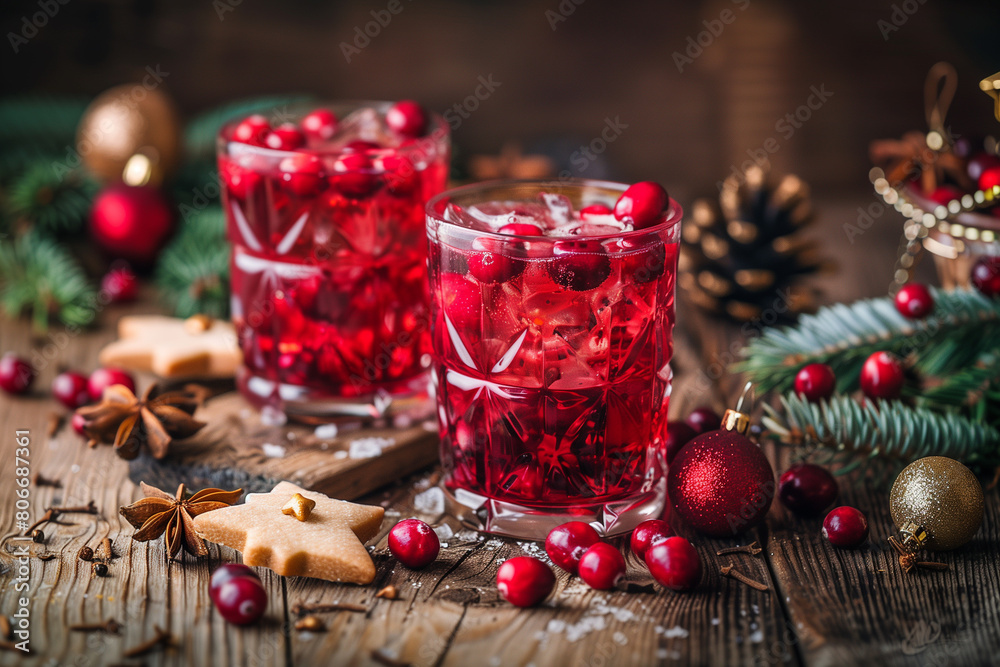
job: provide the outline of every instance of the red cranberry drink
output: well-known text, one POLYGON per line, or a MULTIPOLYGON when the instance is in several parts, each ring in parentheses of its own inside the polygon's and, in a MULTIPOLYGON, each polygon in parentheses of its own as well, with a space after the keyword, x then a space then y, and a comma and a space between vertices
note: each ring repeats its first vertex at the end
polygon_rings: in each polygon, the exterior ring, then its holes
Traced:
POLYGON ((244 394, 258 406, 270 405, 303 418, 321 418, 349 414, 379 416, 394 397, 425 392, 430 359, 423 204, 445 187, 449 148, 447 125, 411 101, 317 108, 278 123, 257 114, 225 126, 219 138, 219 164, 228 235, 232 243, 232 311, 245 361, 237 381, 244 394))
POLYGON ((661 516, 665 494, 663 479, 674 316, 674 293, 681 210, 660 185, 648 182, 632 185, 575 180, 560 182, 504 182, 467 186, 446 192, 428 202, 429 254, 435 375, 446 489, 488 532, 543 540, 551 528, 569 521, 584 521, 610 534, 628 531, 643 521, 661 516))

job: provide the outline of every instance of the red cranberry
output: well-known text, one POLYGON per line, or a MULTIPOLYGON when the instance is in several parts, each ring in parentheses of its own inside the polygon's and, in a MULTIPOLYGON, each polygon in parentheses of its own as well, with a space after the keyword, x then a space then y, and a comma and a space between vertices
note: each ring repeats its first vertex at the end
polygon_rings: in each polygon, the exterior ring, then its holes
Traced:
POLYGON ((797 514, 804 516, 815 516, 821 513, 835 501, 839 490, 838 484, 832 474, 823 467, 812 464, 799 464, 790 468, 780 476, 778 497, 787 508, 797 514))
POLYGON ((319 190, 322 182, 322 167, 319 159, 312 155, 297 153, 281 160, 279 167, 281 181, 289 190, 300 196, 308 196, 316 194, 319 190))
POLYGON ((922 319, 926 317, 934 310, 934 299, 927 286, 917 283, 911 283, 902 286, 895 296, 895 304, 897 311, 905 317, 912 319, 922 319))
POLYGON ((71 426, 75 432, 81 436, 87 437, 85 429, 87 425, 87 420, 81 415, 74 412, 71 418, 71 426))
POLYGON ((567 289, 578 292, 591 290, 601 285, 609 276, 611 272, 610 260, 604 250, 599 244, 574 241, 557 241, 553 247, 554 258, 548 263, 548 274, 553 281, 567 289))
POLYGON ((479 286, 462 275, 451 273, 446 273, 441 276, 442 306, 448 317, 454 325, 460 328, 475 328, 480 324, 482 308, 479 286))
POLYGON ((904 383, 904 374, 899 360, 893 355, 883 350, 870 355, 863 365, 860 376, 860 382, 861 388, 865 395, 871 399, 894 399, 899 397, 904 383))
POLYGON ((995 166, 986 169, 983 171, 978 180, 978 186, 980 190, 989 191, 996 187, 1000 186, 1000 166, 995 166))
POLYGON ((394 132, 407 137, 417 137, 424 134, 427 124, 427 115, 423 108, 416 102, 411 100, 401 100, 394 105, 386 112, 385 121, 387 126, 394 132))
POLYGON ((122 370, 114 368, 99 368, 92 373, 88 379, 88 390, 91 401, 99 401, 103 395, 105 389, 113 385, 123 385, 134 393, 135 391, 135 384, 131 375, 122 370))
POLYGON ((854 547, 860 545, 867 539, 869 532, 868 522, 864 514, 855 508, 847 506, 841 506, 830 511, 824 519, 822 533, 830 542, 833 546, 842 547, 854 547))
POLYGON ((220 167, 220 175, 230 195, 244 200, 253 194, 262 182, 262 178, 257 172, 230 161, 223 161, 220 167))
POLYGON ((669 201, 668 193, 661 185, 650 181, 646 181, 633 184, 620 196, 614 207, 614 215, 617 220, 622 221, 631 220, 634 229, 642 229, 653 226, 659 222, 662 214, 669 201))
POLYGON ((381 157, 379 161, 387 187, 393 194, 402 195, 407 195, 416 191, 420 184, 420 176, 409 157, 396 153, 391 153, 381 157))
POLYGON ((74 410, 88 403, 90 399, 88 388, 88 378, 79 373, 67 371, 56 376, 52 384, 52 393, 55 398, 70 410, 74 410))
POLYGON ((11 394, 23 394, 27 392, 34 380, 34 371, 28 363, 14 353, 6 353, 0 360, 0 388, 11 394))
POLYGON ((221 584, 216 591, 214 596, 210 595, 221 616, 228 622, 238 625, 247 625, 258 621, 263 615, 266 609, 268 599, 267 594, 260 580, 254 577, 245 576, 231 577, 221 584))
POLYGON ((112 303, 128 302, 136 300, 138 292, 138 282, 136 276, 129 267, 127 265, 112 268, 102 277, 101 289, 112 303))
POLYGON ((974 265, 971 272, 971 282, 976 289, 985 296, 990 297, 994 297, 1000 294, 1000 257, 993 257, 985 256, 978 259, 974 265))
POLYGON ((423 568, 435 560, 439 552, 440 544, 438 536, 429 525, 420 520, 411 518, 399 522, 390 531, 388 538, 388 545, 391 552, 399 561, 409 568, 416 569, 423 568))
POLYGON ((623 555, 613 546, 602 541, 590 547, 579 560, 578 573, 581 579, 592 588, 600 590, 606 590, 614 588, 625 574, 626 564, 623 555))
POLYGON ((378 182, 373 172, 373 165, 367 154, 363 152, 346 152, 336 160, 333 168, 334 174, 332 181, 339 190, 349 197, 360 198, 369 194, 378 182))
POLYGON ((231 580, 237 578, 249 578, 254 579, 260 582, 260 578, 254 570, 246 565, 238 563, 227 563, 217 568, 211 575, 209 591, 213 601, 215 600, 218 592, 222 585, 231 580))
POLYGON ((662 520, 656 519, 650 519, 641 523, 633 530, 630 541, 630 546, 631 550, 640 560, 644 560, 646 553, 650 547, 661 542, 670 537, 674 536, 674 531, 669 524, 662 520))
POLYGON ((301 120, 300 124, 304 132, 311 137, 323 141, 329 141, 333 136, 337 127, 337 119, 333 112, 327 109, 317 109, 308 114, 301 120))
POLYGON ((600 541, 600 536, 596 530, 588 524, 580 521, 573 521, 561 525, 551 530, 547 536, 545 544, 546 552, 554 564, 572 574, 576 574, 581 557, 592 546, 600 541))
POLYGON ((505 561, 500 567, 497 574, 497 586, 500 593, 507 601, 519 607, 531 607, 545 599, 551 592, 555 585, 555 576, 551 569, 537 558, 526 556, 520 556, 505 561))
POLYGON ((267 119, 261 115, 255 114, 245 119, 237 125, 233 133, 233 140, 244 143, 260 146, 264 146, 266 137, 270 130, 270 125, 267 119))
POLYGON ((528 223, 509 223, 499 228, 498 232, 502 234, 526 236, 543 236, 544 232, 539 226, 528 223))
POLYGON ((721 428, 721 417, 712 409, 706 406, 701 406, 692 411, 688 416, 685 421, 698 435, 721 428))
POLYGON ((836 377, 831 367, 821 363, 813 363, 805 366, 795 375, 794 386, 795 391, 811 402, 817 402, 831 397, 834 391, 836 383, 836 377))
POLYGON ((600 216, 612 214, 612 209, 603 204, 593 204, 582 208, 579 212, 581 217, 584 218, 592 216, 600 216))
POLYGON ((691 589, 698 585, 701 579, 702 571, 699 555, 689 541, 682 537, 674 536, 653 545, 647 551, 645 557, 646 564, 651 574, 655 580, 666 588, 677 591, 683 591, 691 589))
POLYGON ((520 275, 524 269, 524 262, 501 253, 501 243, 492 239, 478 238, 473 241, 473 249, 480 252, 470 253, 467 261, 470 273, 478 280, 483 283, 500 283, 508 281, 520 275))
POLYGON ((272 131, 267 136, 264 143, 270 148, 280 150, 293 150, 302 147, 305 143, 305 137, 302 131, 295 125, 291 123, 285 123, 272 131))
POLYGON ((685 422, 681 421, 673 421, 668 423, 667 427, 667 431, 664 444, 665 448, 667 462, 670 463, 681 449, 685 445, 691 440, 698 435, 698 432, 685 422))
POLYGON ((1000 158, 988 153, 980 153, 973 156, 968 160, 967 167, 967 173, 973 180, 977 182, 986 170, 995 167, 1000 167, 1000 158))

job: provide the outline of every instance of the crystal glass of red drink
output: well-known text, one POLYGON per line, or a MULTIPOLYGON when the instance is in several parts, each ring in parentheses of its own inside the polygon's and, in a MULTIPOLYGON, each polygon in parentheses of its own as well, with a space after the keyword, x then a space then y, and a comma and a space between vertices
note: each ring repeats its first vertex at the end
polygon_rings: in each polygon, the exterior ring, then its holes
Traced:
POLYGON ((232 313, 245 361, 236 381, 243 394, 258 406, 275 408, 300 419, 319 420, 347 415, 378 417, 392 405, 407 405, 402 397, 426 395, 430 357, 424 204, 445 187, 449 153, 448 124, 411 102, 389 103, 366 102, 306 108, 275 120, 258 114, 224 125, 218 140, 218 158, 228 237, 232 244, 232 313))
POLYGON ((572 180, 551 182, 513 181, 478 184, 450 190, 432 199, 427 206, 434 366, 445 490, 484 531, 541 540, 553 526, 572 520, 588 521, 608 535, 623 532, 662 513, 665 497, 663 446, 670 390, 674 297, 681 210, 659 185, 572 180))

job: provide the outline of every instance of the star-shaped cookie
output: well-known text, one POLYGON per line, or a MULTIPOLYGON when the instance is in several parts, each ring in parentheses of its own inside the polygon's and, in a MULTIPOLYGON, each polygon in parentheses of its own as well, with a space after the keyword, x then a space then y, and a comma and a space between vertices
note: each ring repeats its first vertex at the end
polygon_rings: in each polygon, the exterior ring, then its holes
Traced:
POLYGON ((100 353, 101 365, 151 372, 165 378, 195 376, 204 377, 232 377, 243 360, 233 325, 229 322, 200 316, 184 319, 154 315, 121 317, 118 327, 119 340, 108 345, 100 353))
POLYGON ((288 482, 281 482, 267 494, 248 494, 245 504, 228 507, 199 515, 194 522, 196 533, 206 540, 228 546, 242 552, 244 564, 267 567, 284 576, 306 576, 330 581, 369 584, 376 575, 374 563, 363 545, 378 533, 385 511, 381 507, 361 505, 332 499, 320 493, 308 491, 288 482), (297 492, 316 503, 303 522, 293 515, 283 513, 282 509, 297 492))

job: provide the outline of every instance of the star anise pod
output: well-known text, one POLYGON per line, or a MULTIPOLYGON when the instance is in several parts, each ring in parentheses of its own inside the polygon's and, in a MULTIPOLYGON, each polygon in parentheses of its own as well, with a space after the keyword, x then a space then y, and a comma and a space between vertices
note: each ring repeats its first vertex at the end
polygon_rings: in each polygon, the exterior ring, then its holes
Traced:
POLYGON ((196 409, 204 400, 207 391, 195 385, 189 385, 183 390, 160 393, 157 385, 151 386, 140 400, 124 385, 114 385, 105 389, 101 402, 96 405, 79 408, 76 413, 85 419, 84 431, 93 442, 113 442, 116 453, 126 460, 134 459, 138 455, 141 445, 145 444, 154 458, 161 459, 165 457, 173 440, 186 438, 194 434, 206 425, 192 417, 196 409))
POLYGON ((143 542, 153 540, 165 534, 165 543, 171 558, 176 559, 182 547, 189 553, 196 556, 208 555, 204 541, 195 533, 193 518, 206 512, 230 506, 238 500, 243 493, 242 489, 227 491, 215 488, 204 489, 187 498, 184 483, 179 486, 174 496, 142 482, 141 488, 146 497, 120 509, 120 514, 137 530, 133 535, 134 541, 143 542))

